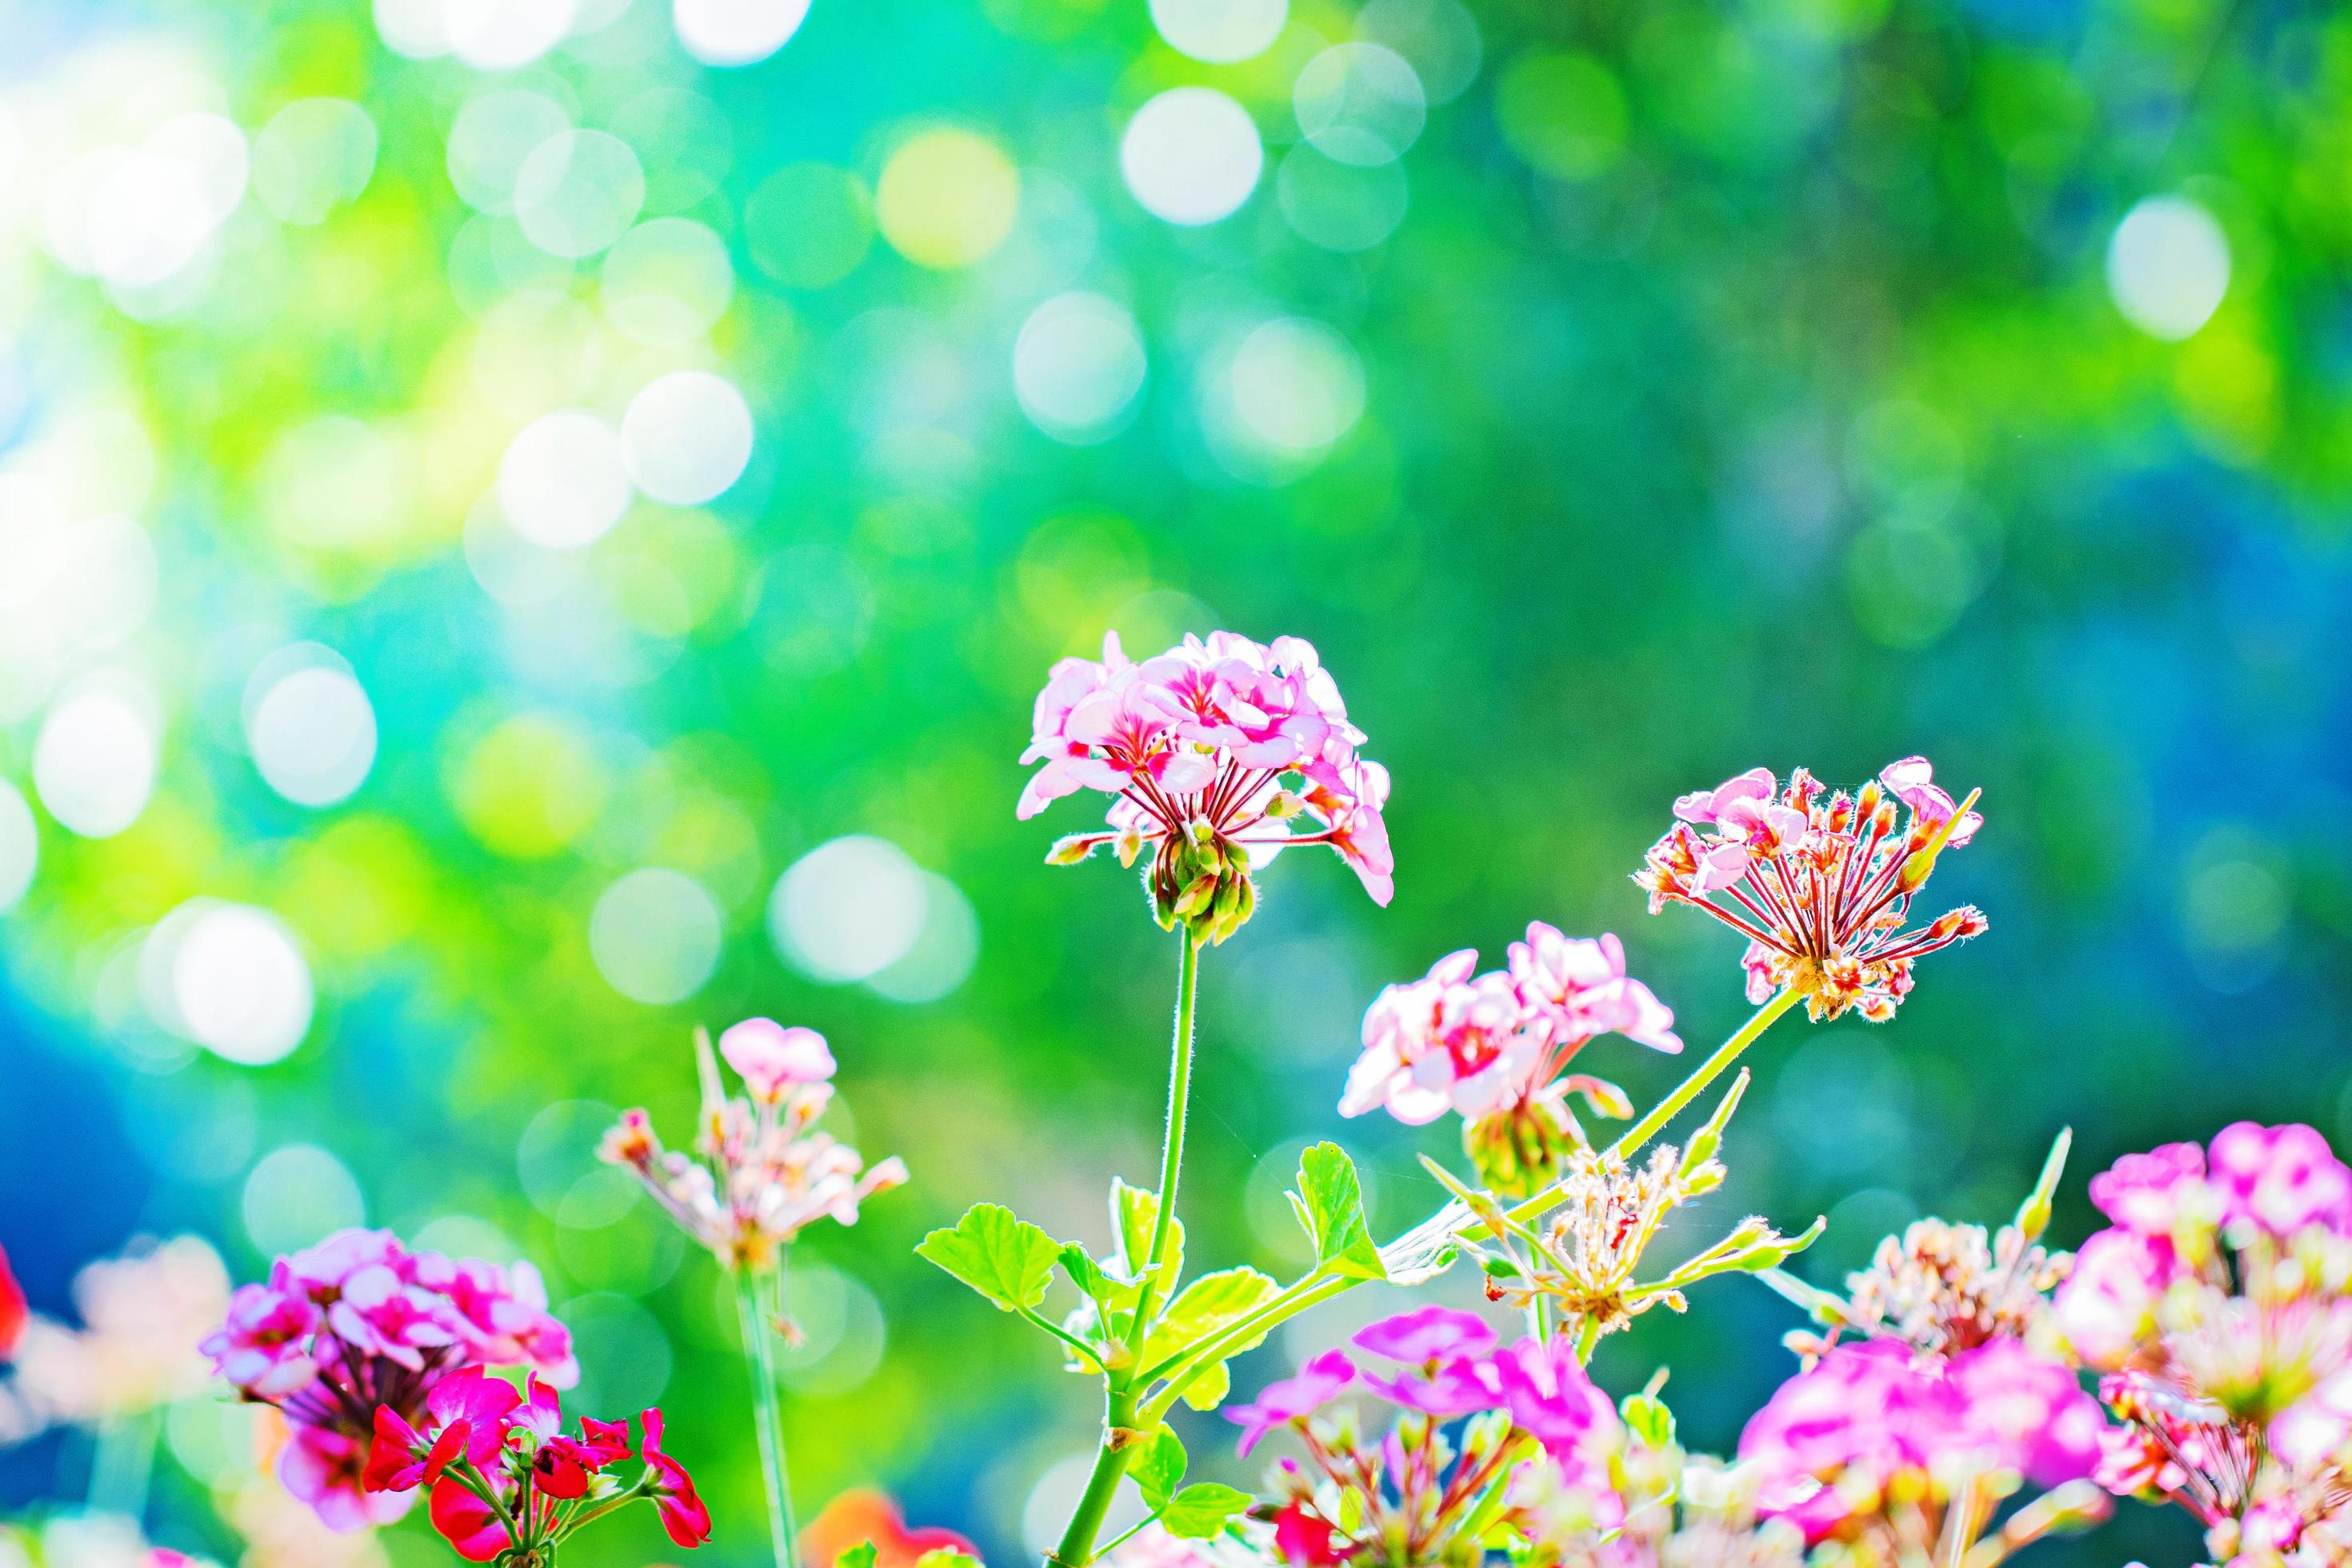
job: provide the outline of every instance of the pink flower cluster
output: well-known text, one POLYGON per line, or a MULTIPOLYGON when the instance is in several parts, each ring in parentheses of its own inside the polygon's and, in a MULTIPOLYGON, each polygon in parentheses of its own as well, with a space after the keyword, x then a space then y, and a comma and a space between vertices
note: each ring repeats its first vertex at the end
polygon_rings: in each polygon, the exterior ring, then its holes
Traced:
POLYGON ((1350 1073, 1339 1110, 1351 1118, 1383 1106, 1401 1121, 1420 1126, 1452 1111, 1474 1121, 1544 1096, 1580 1090, 1599 1100, 1623 1098, 1610 1085, 1586 1077, 1561 1078, 1576 1053, 1600 1034, 1615 1032, 1663 1052, 1679 1052, 1682 1043, 1672 1031, 1673 1015, 1643 984, 1626 975, 1623 951, 1615 935, 1574 939, 1540 921, 1529 924, 1526 940, 1510 944, 1507 970, 1475 975, 1475 950, 1461 950, 1438 961, 1423 978, 1384 987, 1364 1016, 1361 1055, 1350 1073))
POLYGON ((247 1399, 277 1406, 293 1426, 292 1439, 280 1456, 279 1473, 289 1489, 337 1530, 351 1530, 400 1517, 409 1500, 370 1494, 361 1480, 379 1405, 414 1420, 438 1383, 467 1367, 526 1366, 562 1387, 579 1376, 569 1332, 548 1310, 544 1284, 528 1262, 511 1267, 408 1250, 389 1232, 352 1229, 275 1262, 267 1283, 244 1285, 232 1294, 226 1323, 199 1347, 217 1372, 247 1399))
POLYGON ((2352 1551, 2352 1172, 2310 1126, 2238 1123, 2226 1128, 2205 1148, 2180 1142, 2126 1157, 2090 1184, 2091 1198, 2113 1224, 2087 1240, 2055 1301, 2056 1321, 2076 1356, 2104 1375, 2100 1394, 2123 1425, 2112 1431, 2098 1479, 2113 1491, 2177 1502, 2206 1525, 2217 1561, 2338 1563, 2352 1551))
POLYGON ((1475 1314, 1428 1305, 1374 1323, 1354 1335, 1355 1348, 1386 1365, 1369 1370, 1343 1350, 1318 1355, 1290 1378, 1266 1385, 1255 1402, 1227 1413, 1244 1430, 1239 1450, 1245 1456, 1269 1433, 1286 1428, 1297 1434, 1307 1458, 1280 1461, 1276 1480, 1283 1500, 1275 1513, 1275 1545, 1285 1562, 1325 1568, 1377 1546, 1412 1563, 1447 1561, 1444 1546, 1494 1483, 1508 1471, 1522 1437, 1533 1437, 1551 1461, 1554 1480, 1601 1497, 1609 1494, 1608 1458, 1618 1431, 1617 1415, 1562 1340, 1546 1348, 1528 1338, 1507 1346, 1475 1314), (1359 1439, 1350 1423, 1327 1423, 1316 1417, 1354 1386, 1400 1408, 1399 1428, 1376 1444, 1359 1439), (1435 1436, 1439 1426, 1482 1414, 1500 1418, 1468 1427, 1459 1453, 1435 1436))
POLYGON ((1875 1022, 1889 1019, 1910 986, 1916 959, 1986 930, 1983 914, 1966 905, 1916 929, 1904 930, 1910 905, 1943 849, 1966 845, 1982 822, 1935 784, 1927 760, 1915 756, 1891 764, 1858 792, 1821 798, 1823 785, 1800 768, 1783 790, 1769 771, 1759 767, 1675 801, 1676 824, 1649 850, 1636 880, 1649 891, 1653 913, 1675 901, 1703 910, 1749 938, 1744 960, 1750 1002, 1760 1005, 1784 987, 1804 994, 1813 1017, 1833 1017, 1852 1007, 1875 1022))
POLYGON ((1811 1368, 1787 1381, 1742 1430, 1738 1457, 1754 1467, 1760 1511, 1797 1522, 1814 1542, 1875 1514, 1891 1489, 1949 1499, 1957 1478, 2022 1478, 2045 1489, 2090 1476, 2098 1461, 2104 1420, 2099 1407, 2064 1364, 2013 1339, 1996 1340, 1948 1358, 1924 1356, 1898 1340, 1876 1339, 1835 1346, 1811 1368))
POLYGON ((471 1367, 445 1378, 427 1395, 422 1418, 414 1423, 389 1406, 378 1406, 362 1483, 370 1494, 401 1496, 427 1488, 431 1522, 461 1558, 487 1563, 512 1551, 522 1561, 553 1561, 554 1547, 577 1526, 606 1510, 582 1511, 572 1506, 585 1500, 651 1500, 672 1542, 690 1550, 709 1540, 711 1520, 684 1467, 662 1451, 663 1416, 657 1408, 641 1413, 642 1450, 632 1446, 626 1425, 583 1417, 578 1436, 566 1434, 557 1392, 534 1375, 526 1397, 507 1383, 471 1367), (645 1468, 626 1494, 602 1478, 612 1467, 635 1457, 645 1468))
POLYGON ((1178 849, 1205 837, 1262 858, 1288 845, 1328 844, 1354 869, 1376 902, 1386 906, 1392 894, 1393 862, 1381 814, 1390 789, 1386 769, 1357 754, 1365 735, 1349 722, 1338 688, 1307 641, 1284 636, 1268 646, 1221 630, 1138 663, 1126 658, 1115 633, 1106 635, 1101 661, 1071 657, 1055 664, 1035 702, 1032 742, 1021 760, 1040 764, 1021 794, 1016 815, 1027 820, 1057 798, 1090 788, 1113 796, 1108 832, 1076 836, 1057 847, 1056 858, 1075 859, 1104 844, 1117 844, 1127 861, 1150 845, 1157 869, 1178 849), (1293 831, 1287 822, 1299 815, 1312 819, 1311 831, 1293 831))

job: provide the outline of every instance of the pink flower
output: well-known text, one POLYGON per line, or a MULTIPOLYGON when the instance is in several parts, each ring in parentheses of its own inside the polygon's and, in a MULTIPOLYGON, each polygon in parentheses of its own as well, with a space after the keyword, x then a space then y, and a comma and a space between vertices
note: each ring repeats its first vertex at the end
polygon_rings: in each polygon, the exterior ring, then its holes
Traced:
POLYGON ((1268 1433, 1281 1426, 1299 1422, 1339 1394, 1358 1375, 1357 1366, 1344 1352, 1332 1351, 1308 1361, 1295 1376, 1265 1385, 1255 1403, 1226 1411, 1226 1418, 1244 1427, 1237 1453, 1245 1458, 1268 1433))
POLYGON ((2352 1171, 2335 1157, 2323 1136, 2309 1126, 2295 1123, 2268 1129, 2247 1121, 2224 1128, 2210 1144, 2211 1180, 2228 1202, 2227 1218, 2245 1220, 2283 1237, 2312 1225, 2324 1225, 2340 1234, 2352 1230, 2352 1171))
POLYGON ((1778 793, 1772 774, 1760 767, 1675 803, 1675 822, 1651 848, 1635 880, 1649 891, 1653 913, 1675 901, 1700 909, 1749 938, 1744 963, 1749 998, 1759 1005, 1782 988, 1802 994, 1814 1018, 1834 1017, 1852 1008, 1873 1021, 1885 1021, 1909 990, 1916 959, 1986 930, 1982 913, 1966 906, 1906 930, 1911 903, 1943 851, 1968 842, 1981 821, 1931 784, 1926 761, 1915 757, 1894 764, 1851 796, 1841 791, 1822 801, 1821 784, 1800 769, 1778 793), (1909 821, 1901 823, 1897 802, 1909 807, 1909 821))
POLYGON ((1389 792, 1388 773, 1356 752, 1365 736, 1349 722, 1336 685, 1305 640, 1282 637, 1268 647, 1222 630, 1136 664, 1128 660, 1114 637, 1106 638, 1102 660, 1066 659, 1055 664, 1034 706, 1031 742, 1021 760, 1039 764, 1022 792, 1015 814, 1025 820, 1058 798, 1089 789, 1115 796, 1106 831, 1075 836, 1057 844, 1050 858, 1065 864, 1113 842, 1129 861, 1150 847, 1149 881, 1163 925, 1181 918, 1219 941, 1248 916, 1241 895, 1213 896, 1234 879, 1248 879, 1251 858, 1308 843, 1332 846, 1382 905, 1392 893, 1393 861, 1381 813, 1389 792))
POLYGON ((1548 923, 1531 922, 1525 941, 1510 944, 1507 968, 1524 997, 1545 1013, 1551 1026, 1553 1048, 1564 1057, 1600 1034, 1615 1032, 1663 1052, 1679 1053, 1683 1044, 1672 1031, 1673 1015, 1644 984, 1627 976, 1622 942, 1612 933, 1596 939, 1569 938, 1548 923))
POLYGON ((1546 1039, 1542 1024, 1532 1015, 1508 975, 1498 973, 1473 978, 1476 952, 1465 949, 1439 960, 1422 980, 1385 987, 1367 1012, 1362 1027, 1363 1055, 1351 1071, 1340 1107, 1343 1115, 1356 1116, 1382 1104, 1402 1122, 1423 1125, 1453 1110, 1467 1117, 1484 1116, 1525 1091, 1540 1061, 1546 1039))
MULTIPOLYGON (((1916 819, 1926 824, 1931 832, 1953 817, 1957 805, 1950 795, 1932 783, 1932 766, 1925 757, 1914 756, 1890 764, 1881 771, 1880 781, 1913 811, 1916 819)), ((1947 839, 1948 847, 1967 845, 1982 824, 1981 815, 1970 812, 1961 817, 1947 839)))
POLYGON ((1497 1340, 1493 1329, 1475 1314, 1433 1304, 1378 1321, 1355 1333, 1352 1343, 1368 1352, 1407 1363, 1426 1363, 1456 1358, 1482 1356, 1494 1349, 1497 1340))
POLYGON ((2064 1364, 2016 1339, 1997 1339, 1949 1359, 1942 1370, 1959 1404, 1957 1430, 1942 1446, 1942 1453, 1967 1452, 1979 1467, 2018 1472, 2044 1489, 2090 1476, 2098 1463, 2105 1424, 2099 1405, 2064 1364))
POLYGON ((5 1249, 0 1249, 0 1363, 5 1363, 13 1355, 28 1321, 29 1313, 26 1300, 9 1266, 5 1249))
POLYGON ((2117 1226, 2145 1237, 2168 1240, 2187 1212, 2198 1209, 2205 1194, 2205 1151, 2192 1142, 2162 1145, 2147 1152, 2124 1155, 2107 1171, 2093 1177, 2088 1187, 2092 1202, 2117 1226))
POLYGON ((2078 1250, 2070 1275, 2060 1286, 2053 1301, 2054 1318, 2073 1354, 2093 1368, 2114 1369, 2123 1365, 2137 1343, 2153 1331, 2156 1302, 2178 1269, 2169 1244, 2118 1227, 2096 1233, 2078 1250))
POLYGON ((1494 1363, 1505 1403, 1516 1425, 1539 1441, 1570 1482, 1607 1489, 1606 1445, 1618 1429, 1612 1403, 1588 1379, 1565 1335, 1546 1347, 1526 1338, 1496 1353, 1494 1363))
POLYGON ((761 1016, 738 1023, 721 1035, 718 1048, 728 1063, 745 1080, 754 1098, 765 1103, 779 1103, 794 1085, 824 1083, 832 1078, 837 1067, 822 1034, 803 1026, 785 1027, 761 1016))
POLYGON ((685 1468, 660 1447, 665 1426, 658 1408, 648 1408, 640 1415, 643 1432, 642 1458, 659 1480, 656 1495, 657 1510, 667 1534, 677 1546, 692 1549, 709 1540, 711 1519, 685 1468))
POLYGON ((298 1426, 278 1458, 278 1476, 289 1493, 309 1505, 327 1527, 344 1533, 394 1521, 406 1512, 413 1499, 404 1494, 369 1491, 364 1485, 368 1446, 341 1433, 318 1426, 298 1426))
POLYGON ((307 1386, 318 1373, 307 1349, 322 1321, 322 1314, 307 1295, 292 1294, 273 1286, 248 1284, 233 1292, 226 1324, 199 1345, 200 1352, 214 1360, 218 1373, 250 1397, 273 1403, 307 1386))

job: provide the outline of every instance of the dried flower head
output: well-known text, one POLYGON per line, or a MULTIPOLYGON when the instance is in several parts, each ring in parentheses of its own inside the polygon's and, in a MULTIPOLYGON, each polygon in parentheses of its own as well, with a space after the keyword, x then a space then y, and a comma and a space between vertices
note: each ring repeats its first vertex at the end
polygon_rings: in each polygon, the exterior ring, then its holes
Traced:
POLYGON ((1982 821, 1970 808, 1977 795, 1957 804, 1935 784, 1927 760, 1914 757, 1891 764, 1858 792, 1819 798, 1823 786, 1801 768, 1783 790, 1762 767, 1675 801, 1676 825, 1651 848, 1635 880, 1648 891, 1654 914, 1672 901, 1698 907, 1749 938, 1745 958, 1750 1000, 1760 1005, 1783 988, 1801 994, 1815 1019, 1834 1017, 1852 1008, 1875 1022, 1886 1020, 1910 988, 1916 959, 1986 930, 1984 915, 1968 905, 1906 930, 1912 899, 1925 884, 1942 851, 1968 844, 1982 821))
POLYGON ((706 1032, 696 1032, 697 1064, 704 1100, 693 1155, 664 1148, 643 1110, 628 1110, 604 1136, 599 1157, 636 1174, 663 1212, 730 1269, 772 1272, 799 1232, 823 1219, 855 1225, 863 1200, 907 1181, 905 1164, 894 1156, 867 1167, 859 1152, 815 1126, 832 1102, 835 1063, 823 1037, 808 1028, 787 1028, 759 1017, 730 1027, 715 1053, 706 1032), (719 1055, 745 1079, 746 1094, 729 1096, 720 1074, 719 1055))
POLYGON ((1767 1279, 1811 1310, 1826 1331, 1793 1331, 1784 1340, 1809 1367, 1850 1331, 1865 1338, 1895 1338, 1926 1353, 1950 1357, 2002 1337, 2026 1342, 2048 1352, 2059 1344, 2049 1293, 2069 1275, 2073 1256, 2038 1246, 2071 1142, 2071 1131, 2062 1131, 2046 1159, 2039 1179, 2011 1222, 1991 1234, 1983 1226, 1925 1218, 1880 1241, 1868 1267, 1847 1277, 1848 1296, 1842 1300, 1776 1276, 1767 1279))
POLYGON ((1826 1222, 1819 1219, 1799 1237, 1786 1237, 1759 1216, 1748 1216, 1727 1234, 1658 1278, 1643 1281, 1637 1273, 1644 1254, 1674 1210, 1721 1185, 1726 1171, 1716 1156, 1726 1126, 1750 1081, 1744 1069, 1685 1150, 1658 1144, 1643 1165, 1631 1165, 1619 1149, 1572 1151, 1557 1186, 1558 1205, 1532 1225, 1513 1218, 1490 1194, 1470 1188, 1425 1159, 1426 1164, 1470 1209, 1489 1232, 1486 1242, 1467 1244, 1486 1275, 1487 1298, 1522 1310, 1544 1302, 1566 1323, 1580 1325, 1588 1341, 1625 1327, 1633 1319, 1658 1306, 1685 1311, 1687 1287, 1719 1274, 1772 1269, 1817 1238, 1826 1222))
POLYGON ((1129 866, 1149 849, 1146 878, 1156 916, 1166 928, 1183 921, 1200 939, 1221 942, 1249 918, 1255 905, 1252 867, 1286 847, 1328 844, 1352 868, 1378 904, 1391 897, 1393 863, 1381 814, 1390 788, 1386 769, 1356 754, 1365 736, 1350 723, 1336 685, 1305 639, 1283 637, 1265 646, 1229 632, 1216 632, 1139 663, 1127 659, 1115 634, 1106 634, 1101 661, 1068 658, 1054 665, 1034 708, 1032 742, 1021 760, 1041 763, 1023 791, 1016 815, 1026 820, 1063 795, 1090 788, 1113 795, 1106 831, 1074 835, 1055 844, 1048 861, 1070 865, 1109 844, 1129 866))

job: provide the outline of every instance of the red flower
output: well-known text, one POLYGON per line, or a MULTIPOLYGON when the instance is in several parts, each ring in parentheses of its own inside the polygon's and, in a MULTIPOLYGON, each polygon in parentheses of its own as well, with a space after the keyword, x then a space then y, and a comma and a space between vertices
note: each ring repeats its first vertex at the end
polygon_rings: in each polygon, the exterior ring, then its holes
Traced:
POLYGON ((429 1500, 429 1517, 434 1527, 460 1556, 470 1562, 484 1563, 494 1559, 509 1545, 509 1532, 490 1505, 454 1478, 446 1475, 434 1484, 429 1500))
POLYGON ((27 1303, 22 1290, 9 1268, 5 1249, 0 1249, 0 1363, 8 1360, 13 1354, 28 1318, 27 1303))
POLYGON ((374 1434, 362 1479, 364 1490, 403 1492, 437 1482, 451 1462, 467 1445, 472 1429, 463 1418, 444 1426, 437 1436, 429 1440, 389 1406, 378 1405, 374 1416, 374 1434))
POLYGON ((1342 1544, 1337 1531, 1303 1501, 1292 1501, 1275 1515, 1275 1547, 1280 1559, 1298 1568, 1331 1568, 1344 1562, 1359 1548, 1342 1544))
POLYGON ((684 1467, 660 1448, 665 1421, 658 1408, 648 1408, 642 1413, 642 1459, 658 1479, 655 1498, 664 1528, 676 1544, 691 1549, 705 1543, 710 1536, 710 1517, 684 1467))

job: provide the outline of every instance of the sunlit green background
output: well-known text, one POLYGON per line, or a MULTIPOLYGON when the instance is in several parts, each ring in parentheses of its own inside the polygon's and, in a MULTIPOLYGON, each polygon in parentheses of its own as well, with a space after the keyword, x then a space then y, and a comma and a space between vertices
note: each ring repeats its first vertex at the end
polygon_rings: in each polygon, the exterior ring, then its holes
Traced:
MULTIPOLYGON (((1273 866, 1255 922, 1204 964, 1202 1074, 1186 1209, 1197 1258, 1295 1264, 1280 1188, 1304 1140, 1337 1135, 1363 1161, 1383 1232, 1435 1201, 1413 1158, 1448 1137, 1335 1114, 1364 1003, 1454 946, 1500 952, 1529 918, 1616 932, 1698 1043, 1745 1016, 1729 933, 1687 913, 1648 919, 1628 878, 1675 795, 1759 763, 1850 782, 1915 751, 1984 796, 1989 826, 1929 891, 1990 911, 1990 936, 1932 960, 1894 1025, 1784 1026, 1763 1045, 1715 1214, 1832 1220, 1805 1271, 1826 1281, 1910 1215, 2005 1216, 2059 1125, 2076 1126, 2079 1176, 2125 1150, 2255 1114, 2346 1134, 2352 635, 2352 16, 2255 0, 817 0, 803 24, 772 0, 246 0, 235 5, 0 0, 0 1242, 51 1313, 76 1266, 142 1233, 203 1232, 248 1277, 277 1249, 352 1220, 539 1260, 584 1348, 589 1409, 659 1398, 718 1508, 719 1562, 755 1560, 759 1502, 740 1366, 713 1272, 590 1160, 614 1107, 690 1118, 689 1027, 766 1013, 830 1037, 860 1145, 906 1156, 914 1184, 803 1243, 790 1424, 803 1507, 865 1482, 1014 1563, 1070 1488, 1097 1411, 1022 1329, 908 1255, 915 1237, 983 1196, 1099 1244, 1107 1177, 1154 1166, 1174 953, 1116 866, 1040 864, 1087 806, 1014 823, 1029 702, 1047 664, 1117 627, 1139 651, 1213 626, 1311 638, 1393 777, 1398 898, 1382 912, 1324 856, 1273 866)), ((1737 1280, 1605 1347, 1598 1370, 1622 1394, 1664 1356, 1687 1434, 1720 1446, 1790 1367, 1776 1302, 1737 1280)), ((82 1495, 89 1444, 58 1435, 0 1458, 0 1499, 28 1507, 82 1495)), ((149 1521, 159 1539, 235 1556, 198 1479, 167 1458, 149 1521)), ((2041 1561, 2183 1560, 2181 1522, 2128 1508, 2116 1532, 2041 1561)), ((1241 1364, 1244 1391, 1381 1305, 1366 1291, 1241 1364)), ((649 1520, 581 1551, 582 1568, 647 1561, 649 1520)), ((1608 1044, 1590 1059, 1654 1093, 1675 1066, 1608 1044)), ((392 1541, 397 1562, 435 1560, 420 1520, 392 1541)), ((1223 1422, 1197 1420, 1194 1452, 1226 1465, 1223 1422)))

